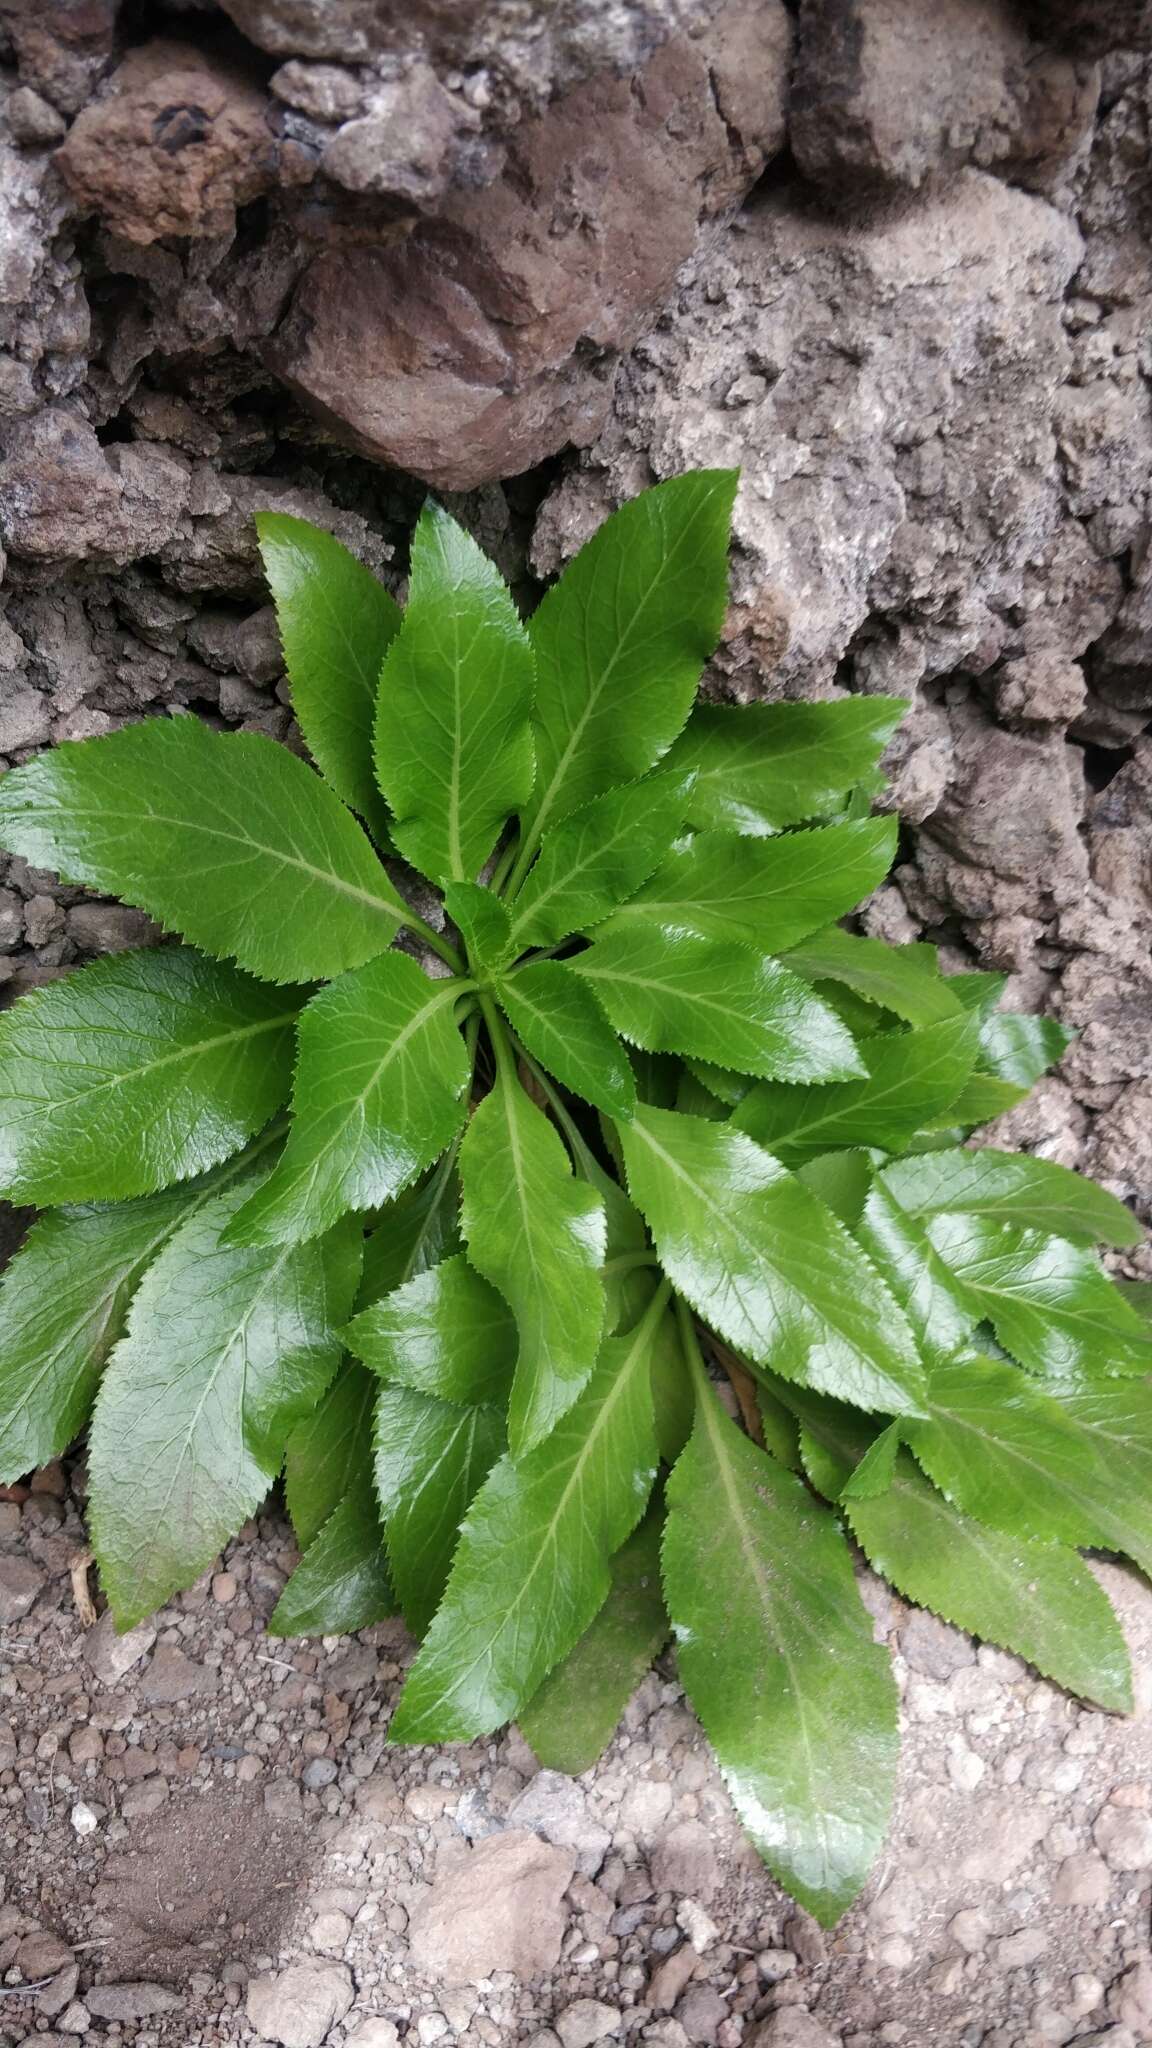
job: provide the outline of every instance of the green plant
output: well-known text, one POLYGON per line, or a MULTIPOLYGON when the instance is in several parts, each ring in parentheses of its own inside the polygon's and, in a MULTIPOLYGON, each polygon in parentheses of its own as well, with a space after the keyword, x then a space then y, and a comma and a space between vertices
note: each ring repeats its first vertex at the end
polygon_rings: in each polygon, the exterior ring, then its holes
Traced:
POLYGON ((406 613, 331 537, 279 514, 259 523, 298 719, 319 771, 270 741, 172 717, 56 749, 0 782, 0 842, 36 865, 122 896, 191 943, 106 959, 21 1000, 0 1023, 0 1183, 13 1200, 47 1206, 0 1290, 0 1478, 13 1479, 58 1452, 89 1422, 92 1538, 116 1620, 126 1627, 201 1573, 281 1472, 303 1556, 271 1622, 280 1634, 357 1628, 398 1606, 422 1643, 392 1723, 399 1741, 467 1741, 518 1715, 542 1760, 581 1770, 608 1738, 632 1686, 668 1637, 746 1826, 777 1877, 823 1921, 835 1920, 861 1885, 886 1828, 897 1748, 895 1685, 856 1588, 851 1542, 901 1591, 1114 1711, 1131 1704, 1125 1645, 1108 1601, 1074 1546, 1102 1546, 1152 1566, 1152 1336, 1141 1296, 1109 1280, 1090 1247, 1135 1243, 1139 1227, 1106 1191, 1043 1159, 964 1148, 965 1133, 1021 1097, 1066 1041, 1055 1023, 998 1013, 998 976, 941 973, 931 946, 884 947, 836 924, 888 871, 897 827, 868 809, 879 755, 903 708, 890 699, 692 708, 722 620, 733 474, 700 472, 657 487, 607 521, 524 625, 490 562, 435 505, 417 527, 406 613), (380 859, 394 851, 441 893, 420 916, 380 859))

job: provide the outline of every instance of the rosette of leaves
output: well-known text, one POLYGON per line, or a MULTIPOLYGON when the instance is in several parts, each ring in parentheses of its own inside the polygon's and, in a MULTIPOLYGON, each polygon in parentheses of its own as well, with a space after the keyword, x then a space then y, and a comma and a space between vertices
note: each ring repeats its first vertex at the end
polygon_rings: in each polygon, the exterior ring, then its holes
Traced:
POLYGON ((1050 1161, 965 1146, 966 1134, 1021 1097, 1065 1042, 1055 1023, 1001 1014, 997 976, 941 973, 931 946, 888 947, 839 925, 890 867, 896 823, 869 813, 878 759, 903 707, 880 697, 738 707, 693 701, 722 620, 733 474, 700 472, 658 486, 606 521, 525 623, 478 546, 434 505, 415 531, 406 611, 329 536, 282 514, 259 521, 298 722, 315 766, 258 734, 224 734, 182 715, 57 748, 0 782, 0 843, 33 864, 139 905, 181 942, 105 959, 20 1000, 0 1022, 0 1184, 12 1200, 45 1208, 0 1289, 0 1479, 15 1480, 88 1428, 92 1536, 108 1601, 125 1627, 197 1577, 281 1474, 303 1557, 271 1620, 281 1634, 353 1629, 398 1608, 421 1643, 391 1725, 396 1740, 431 1743, 479 1738, 517 1716, 542 1761, 581 1770, 609 1737, 631 1688, 668 1639, 745 1825, 778 1879, 823 1921, 835 1921, 863 1882, 886 1829, 897 1749, 896 1687, 858 1590, 858 1552, 904 1596, 1017 1653, 1076 1694, 1122 1712, 1131 1690, 1123 1636, 1081 1545, 1152 1564, 1152 1334, 1142 1297, 1107 1277, 1093 1246, 1133 1244, 1138 1226, 1110 1194, 1050 1161))

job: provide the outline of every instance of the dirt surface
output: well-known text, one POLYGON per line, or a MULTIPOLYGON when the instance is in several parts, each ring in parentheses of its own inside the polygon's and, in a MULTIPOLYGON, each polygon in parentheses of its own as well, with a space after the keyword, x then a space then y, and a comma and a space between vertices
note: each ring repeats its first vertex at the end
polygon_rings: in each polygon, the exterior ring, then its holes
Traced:
POLYGON ((868 1575, 863 1582, 878 1633, 893 1647, 904 1701, 905 1757, 892 1839, 863 1900, 828 1937, 784 1898, 747 1847, 668 1663, 643 1684, 601 1765, 577 1781, 541 1770, 520 1736, 433 1752, 389 1749, 387 1723, 411 1647, 397 1623, 348 1639, 281 1643, 261 1632, 295 1552, 276 1509, 249 1526, 205 1580, 127 1638, 79 1623, 69 1567, 85 1541, 76 1505, 53 1467, 24 1501, 0 1501, 0 1991, 0 2042, 60 2048, 81 2037, 158 2044, 342 2045, 589 2048, 597 2040, 711 2048, 875 2048, 891 2043, 1020 2048, 1103 2039, 1113 2048, 1152 2041, 1152 1973, 1147 1952, 1152 1858, 1152 1592, 1129 1571, 1098 1566, 1124 1618, 1137 1667, 1139 1712, 1124 1724, 1078 1707, 1017 1662, 905 1607, 868 1575))

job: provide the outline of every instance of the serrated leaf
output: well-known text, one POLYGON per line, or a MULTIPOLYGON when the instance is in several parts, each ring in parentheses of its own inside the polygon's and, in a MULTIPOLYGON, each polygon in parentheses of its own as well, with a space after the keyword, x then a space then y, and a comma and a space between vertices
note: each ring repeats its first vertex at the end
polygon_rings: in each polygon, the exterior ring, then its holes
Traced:
POLYGON ((59 1210, 36 1221, 0 1280, 0 1484, 13 1483, 63 1451, 84 1426, 105 1361, 123 1333, 131 1298, 147 1269, 177 1229, 204 1205, 239 1167, 235 1165, 198 1183, 134 1202, 59 1210))
POLYGON ((230 959, 268 981, 305 983, 353 969, 388 948, 409 915, 360 826, 316 773, 284 748, 258 734, 216 734, 191 715, 145 721, 100 738, 64 744, 7 774, 0 783, 0 844, 37 866, 121 897, 210 954, 230 959))
POLYGON ((1141 1226, 1123 1204, 1097 1184, 1053 1162, 1029 1155, 984 1148, 936 1151, 895 1162, 884 1171, 883 1181, 903 1208, 923 1217, 959 1213, 990 1217, 1056 1233, 1076 1243, 1126 1246, 1142 1241, 1141 1226))
POLYGON ((949 1356, 972 1332, 980 1313, 938 1255, 922 1224, 899 1206, 881 1179, 876 1180, 866 1194, 861 1218, 851 1226, 859 1242, 888 1283, 910 1323, 925 1355, 949 1356))
POLYGON ((666 752, 688 715, 702 669, 719 638, 727 597, 727 544, 736 472, 699 471, 662 483, 626 504, 601 525, 546 595, 528 625, 538 668, 534 717, 538 770, 532 806, 523 819, 529 843, 608 788, 643 775, 666 752))
POLYGON ((379 1376, 441 1401, 466 1404, 503 1403, 508 1395, 517 1348, 516 1324, 501 1296, 458 1254, 428 1269, 359 1314, 344 1333, 349 1348, 379 1376))
POLYGON ((795 1168, 798 1181, 816 1195, 854 1235, 863 1213, 865 1201, 873 1181, 873 1157, 865 1151, 848 1151, 817 1155, 795 1168))
POLYGON ((112 955, 20 999, 0 1020, 0 1183, 7 1198, 40 1206, 143 1195, 206 1170, 238 1151, 273 1116, 290 1087, 294 1020, 301 1000, 183 948, 112 955))
POLYGON ((1143 1384, 1124 1389, 1111 1403, 1079 1408, 1049 1396, 1011 1366, 974 1354, 962 1355, 932 1370, 926 1407, 931 1420, 908 1422, 905 1437, 934 1484, 978 1519, 1013 1534, 1104 1547, 1132 1557, 1146 1571, 1152 1568, 1152 1497, 1148 1489, 1152 1391, 1143 1384), (1111 1435, 1098 1433, 1097 1416, 1111 1421, 1111 1435))
POLYGON ((513 953, 512 921, 504 903, 488 889, 474 882, 453 882, 444 890, 444 901, 448 914, 460 931, 472 967, 491 969, 501 967, 513 953))
POLYGON ((561 1139, 510 1073, 501 1070, 494 1088, 474 1112, 461 1148, 460 1171, 463 1190, 463 1229, 471 1263, 501 1294, 514 1312, 519 1335, 519 1350, 509 1409, 509 1438, 514 1457, 520 1457, 544 1438, 572 1403, 593 1370, 606 1305, 601 1270, 605 1252, 605 1220, 602 1202, 588 1185, 575 1180, 561 1139))
POLYGON ((286 1147, 277 1168, 236 1222, 233 1241, 265 1244, 314 1237, 349 1210, 367 1210, 389 1201, 446 1149, 464 1122, 470 1070, 465 1046, 453 1017, 462 986, 457 980, 431 980, 410 957, 394 951, 331 984, 308 1003, 298 1019, 299 1055, 293 1093, 293 1119, 286 1147))
POLYGON ((371 755, 377 687, 382 661, 402 621, 398 605, 376 577, 336 537, 304 520, 279 512, 257 511, 256 524, 266 578, 274 600, 296 718, 314 760, 339 796, 375 828, 384 825, 386 815, 372 774, 371 755))
POLYGON ((981 1027, 981 1067, 1003 1080, 1030 1088, 1062 1055, 1075 1035, 1053 1018, 1021 1015, 999 1011, 986 1018, 981 1027))
POLYGON ((670 768, 694 771, 696 779, 688 815, 697 828, 764 836, 838 810, 849 788, 870 774, 907 707, 902 700, 874 697, 854 697, 826 703, 784 703, 738 707, 699 704, 667 761, 670 768))
POLYGON ((290 1578, 269 1621, 268 1634, 280 1637, 350 1633, 379 1621, 396 1612, 396 1602, 389 1577, 382 1535, 369 1480, 359 1478, 329 1517, 290 1578))
POLYGON ((539 854, 515 902, 513 916, 516 947, 548 946, 595 925, 645 881, 671 846, 683 822, 692 776, 660 772, 608 792, 583 806, 545 836, 539 854))
POLYGON ((674 848, 632 899, 616 912, 612 923, 636 930, 641 923, 658 923, 670 934, 689 933, 704 938, 726 939, 774 953, 785 951, 833 917, 848 912, 879 885, 888 871, 896 848, 896 820, 877 817, 794 833, 753 844, 732 832, 703 832, 674 848))
POLYGON ((427 1630, 443 1596, 466 1510, 507 1443, 503 1417, 498 1408, 443 1401, 398 1384, 380 1387, 376 1411, 375 1450, 375 1486, 385 1524, 389 1562, 405 1620, 412 1633, 420 1637, 427 1630))
POLYGON ((588 1627, 610 1592, 609 1558, 629 1536, 643 1512, 657 1467, 650 1381, 652 1334, 659 1308, 657 1304, 629 1336, 605 1339, 592 1379, 543 1444, 521 1458, 504 1457, 494 1468, 466 1517, 445 1597, 408 1679, 390 1731, 394 1740, 419 1743, 465 1740, 490 1732, 517 1714, 588 1627))
POLYGON ((737 943, 670 934, 637 921, 633 925, 608 928, 568 965, 590 985, 618 1032, 649 1051, 690 1055, 759 1076, 804 1080, 843 1080, 860 1074, 864 1068, 845 1025, 795 975, 775 961, 737 943))
POLYGON ((378 1382, 360 1364, 347 1359, 316 1408, 294 1429, 286 1444, 285 1495, 295 1534, 303 1549, 309 1547, 346 1495, 358 1470, 367 1461, 378 1382))
POLYGON ((788 967, 812 982, 838 982, 855 995, 919 1028, 962 1014, 963 1007, 954 991, 953 980, 941 978, 936 947, 918 943, 897 946, 848 933, 834 926, 807 939, 787 954, 788 967))
POLYGON ((551 1673, 519 1716, 519 1729, 543 1767, 577 1775, 590 1768, 607 1747, 629 1700, 671 1632, 661 1590, 660 1563, 661 1515, 651 1513, 611 1561, 611 1591, 593 1622, 563 1662, 551 1673))
POLYGON ((946 1110, 927 1120, 921 1129, 924 1134, 948 1131, 955 1139, 994 1120, 1026 1099, 1029 1089, 980 1072, 974 1072, 946 1110))
POLYGON ((381 673, 375 736, 376 776, 394 814, 392 837, 405 858, 436 882, 472 880, 484 864, 508 815, 523 808, 532 789, 534 763, 529 721, 535 668, 528 636, 497 569, 467 533, 437 504, 427 503, 412 541, 410 593, 400 632, 391 645, 381 673))
POLYGON ((1108 1372, 1146 1373, 1152 1370, 1152 1333, 1097 1263, 1094 1253, 1042 1232, 1021 1229, 989 1217, 947 1215, 929 1218, 926 1232, 940 1260, 980 1316, 991 1322, 1001 1344, 1026 1368, 1056 1383, 1085 1384, 1108 1372))
POLYGON ((805 1087, 762 1081, 744 1097, 732 1113, 732 1123, 792 1165, 819 1153, 846 1148, 874 1146, 894 1150, 958 1097, 977 1052, 977 1020, 962 1016, 916 1031, 883 1034, 857 1041, 857 1050, 868 1070, 868 1079, 835 1085, 805 1087))
POLYGON ((538 959, 500 977, 495 992, 517 1036, 529 1053, 564 1085, 611 1117, 630 1117, 636 1098, 635 1080, 628 1057, 589 988, 563 962, 538 959))
POLYGON ((702 1317, 741 1354, 773 1371, 867 1407, 900 1413, 918 1409, 924 1384, 913 1335, 894 1298, 840 1223, 811 1192, 744 1134, 708 1121, 643 1106, 621 1131, 631 1193, 653 1232, 665 1272, 702 1317))
POLYGON ((882 1843, 891 1807, 898 1747, 896 1690, 884 1650, 873 1642, 871 1622, 857 1591, 850 1554, 834 1518, 797 1479, 749 1441, 725 1416, 710 1391, 701 1391, 696 1430, 668 1482, 669 1513, 663 1552, 665 1591, 676 1637, 681 1678, 714 1749, 737 1812, 774 1876, 824 1925, 832 1925, 857 1895, 882 1843))
POLYGON ((865 1441, 857 1416, 826 1403, 820 1415, 809 1414, 802 1435, 805 1463, 813 1482, 833 1500, 843 1496, 852 1533, 874 1568, 908 1599, 990 1643, 1020 1655, 1047 1677, 1112 1712, 1131 1711, 1131 1676, 1124 1637, 1106 1595, 1075 1551, 1058 1544, 1009 1535, 980 1523, 934 1489, 906 1451, 898 1454, 888 1491, 869 1498, 853 1498, 849 1475, 865 1441))
POLYGON ((246 1177, 206 1202, 176 1231, 141 1283, 129 1313, 127 1332, 113 1351, 98 1395, 90 1435, 91 1521, 102 1581, 120 1628, 129 1627, 199 1576, 223 1544, 259 1505, 279 1470, 288 1436, 318 1402, 339 1363, 339 1345, 332 1330, 325 1263, 318 1247, 240 1248, 221 1244, 221 1233, 251 1190, 246 1177))
POLYGON ((1008 975, 984 970, 962 970, 948 975, 948 988, 965 1010, 975 1012, 984 1020, 988 1020, 1007 988, 1008 975))
POLYGON ((382 1211, 377 1226, 365 1238, 362 1282, 357 1303, 362 1309, 459 1249, 459 1185, 454 1171, 449 1170, 451 1154, 421 1184, 407 1189, 382 1211))

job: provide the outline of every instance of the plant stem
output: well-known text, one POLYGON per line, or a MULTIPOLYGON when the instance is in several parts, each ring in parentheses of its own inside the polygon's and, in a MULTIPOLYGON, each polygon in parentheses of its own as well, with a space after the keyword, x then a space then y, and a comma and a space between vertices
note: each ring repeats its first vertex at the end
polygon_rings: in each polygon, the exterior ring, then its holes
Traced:
POLYGON ((456 974, 462 974, 465 970, 465 962, 460 954, 443 935, 438 933, 412 909, 406 906, 405 925, 425 944, 456 974))
POLYGON ((478 990, 479 1009, 488 1032, 494 1055, 498 1074, 501 1079, 511 1084, 515 1084, 515 1061, 506 1027, 498 1009, 491 997, 478 990))
POLYGON ((520 845, 505 892, 509 900, 513 900, 518 893, 537 850, 541 835, 534 827, 526 833, 520 845))
POLYGON ((603 1170, 584 1139, 551 1079, 519 1042, 515 1041, 519 1055, 546 1097, 574 1156, 574 1163, 581 1177, 592 1181, 603 1177, 603 1170))
POLYGON ((519 841, 514 835, 497 860, 488 884, 490 891, 495 894, 501 894, 510 869, 516 860, 519 841))
POLYGON ((696 1333, 692 1313, 682 1296, 676 1295, 675 1309, 682 1349, 699 1398, 709 1395, 709 1381, 696 1333))

